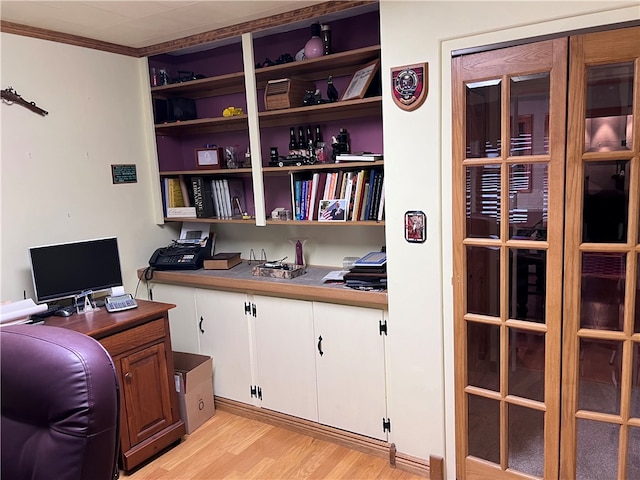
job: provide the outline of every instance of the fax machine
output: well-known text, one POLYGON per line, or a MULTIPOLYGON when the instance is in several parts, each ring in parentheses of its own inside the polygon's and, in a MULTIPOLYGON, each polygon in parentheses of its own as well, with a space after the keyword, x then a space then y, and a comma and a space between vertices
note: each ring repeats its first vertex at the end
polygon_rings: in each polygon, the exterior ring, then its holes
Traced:
POLYGON ((207 248, 203 247, 198 244, 194 245, 182 244, 176 244, 157 249, 150 258, 149 263, 150 267, 156 270, 175 270, 198 269, 202 268, 204 259, 206 256, 207 248))

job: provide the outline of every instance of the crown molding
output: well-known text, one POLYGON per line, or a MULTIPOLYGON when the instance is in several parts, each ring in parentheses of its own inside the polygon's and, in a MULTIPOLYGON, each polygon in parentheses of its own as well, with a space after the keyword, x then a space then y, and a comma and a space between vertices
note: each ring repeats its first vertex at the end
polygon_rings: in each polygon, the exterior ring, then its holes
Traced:
POLYGON ((370 6, 379 3, 374 0, 364 0, 360 1, 329 1, 279 14, 234 25, 146 47, 136 48, 101 41, 89 38, 0 20, 0 31, 2 32, 84 47, 134 57, 145 57, 165 53, 240 36, 245 33, 262 31, 318 17, 339 13, 353 8, 370 6))
POLYGON ((8 33, 61 43, 94 49, 119 54, 136 57, 140 57, 139 53, 139 49, 97 40, 81 36, 73 35, 45 29, 9 22, 2 20, 0 23, 0 31, 4 33, 8 33))

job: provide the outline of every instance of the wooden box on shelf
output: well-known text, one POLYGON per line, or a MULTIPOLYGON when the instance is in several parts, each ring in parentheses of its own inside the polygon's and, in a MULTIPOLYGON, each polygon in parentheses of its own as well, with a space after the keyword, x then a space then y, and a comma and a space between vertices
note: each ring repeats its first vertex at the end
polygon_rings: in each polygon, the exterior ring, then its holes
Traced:
POLYGON ((302 106, 306 91, 315 91, 315 83, 291 78, 284 78, 282 79, 268 81, 265 90, 264 98, 266 110, 274 110, 298 107, 302 106))

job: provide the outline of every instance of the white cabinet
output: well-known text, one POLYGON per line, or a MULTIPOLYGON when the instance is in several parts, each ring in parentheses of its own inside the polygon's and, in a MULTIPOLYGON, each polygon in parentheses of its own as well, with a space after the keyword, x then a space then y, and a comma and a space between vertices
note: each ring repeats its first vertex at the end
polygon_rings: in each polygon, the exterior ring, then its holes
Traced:
POLYGON ((385 352, 384 346, 386 334, 380 331, 386 328, 386 321, 382 310, 315 302, 313 306, 314 325, 318 348, 316 359, 319 423, 331 426, 379 439, 387 439, 387 434, 383 429, 383 421, 387 422, 386 409, 385 352))
POLYGON ((251 353, 249 337, 249 316, 245 314, 245 308, 247 304, 247 294, 203 289, 195 289, 197 325, 200 337, 200 353, 213 357, 214 373, 214 395, 246 403, 252 403, 251 390, 252 383, 251 360, 251 353))
POLYGON ((177 308, 170 312, 171 332, 174 349, 208 355, 213 358, 215 395, 382 440, 387 440, 386 384, 385 362, 386 311, 376 309, 180 286, 154 284, 152 290, 154 300, 177 304, 177 308))
POLYGON ((317 405, 312 303, 307 301, 260 296, 255 295, 253 299, 256 315, 252 318, 254 335, 256 375, 255 381, 261 391, 261 407, 313 421, 318 420, 317 405))
POLYGON ((169 310, 169 318, 171 341, 172 347, 174 351, 193 353, 199 353, 199 345, 196 320, 194 288, 163 284, 152 283, 150 286, 150 294, 153 301, 175 304, 176 308, 169 310))

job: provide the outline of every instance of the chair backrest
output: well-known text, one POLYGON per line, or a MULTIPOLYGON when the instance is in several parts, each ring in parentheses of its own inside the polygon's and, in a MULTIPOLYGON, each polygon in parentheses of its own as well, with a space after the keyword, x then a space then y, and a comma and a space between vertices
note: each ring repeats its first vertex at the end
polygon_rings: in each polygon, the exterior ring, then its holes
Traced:
POLYGON ((111 480, 118 477, 117 461, 119 448, 119 392, 116 372, 111 358, 99 342, 88 336, 68 329, 39 325, 14 325, 0 328, 1 410, 0 434, 1 438, 1 478, 16 480, 28 479, 35 480, 111 480))

